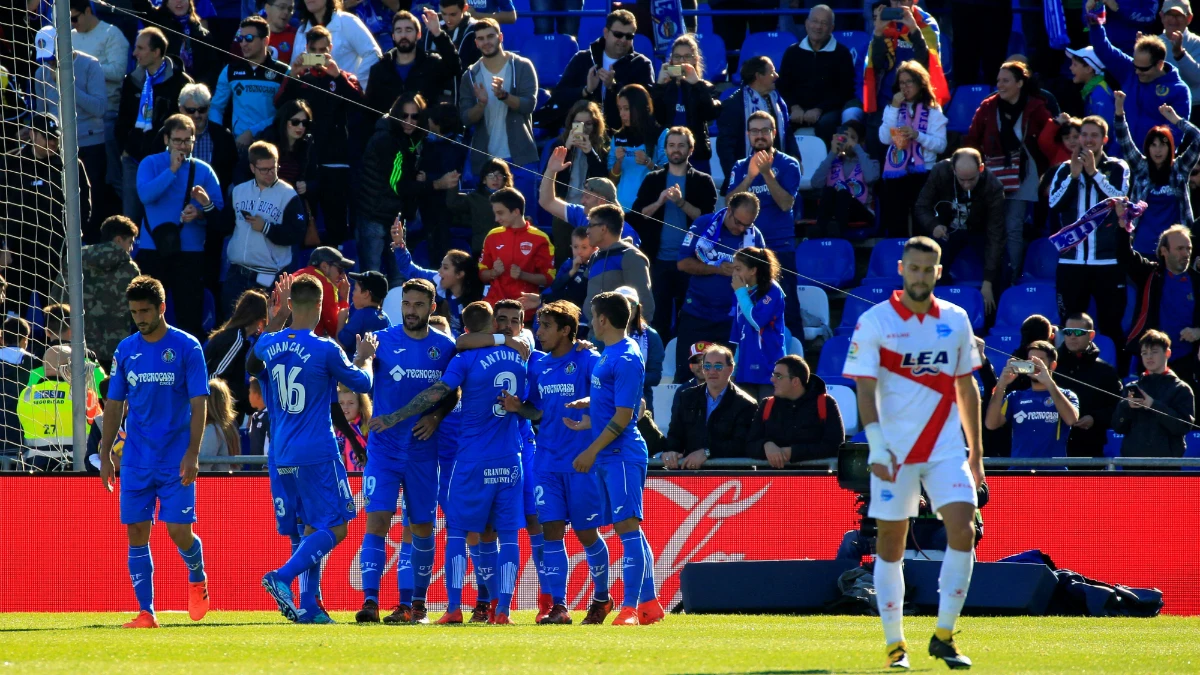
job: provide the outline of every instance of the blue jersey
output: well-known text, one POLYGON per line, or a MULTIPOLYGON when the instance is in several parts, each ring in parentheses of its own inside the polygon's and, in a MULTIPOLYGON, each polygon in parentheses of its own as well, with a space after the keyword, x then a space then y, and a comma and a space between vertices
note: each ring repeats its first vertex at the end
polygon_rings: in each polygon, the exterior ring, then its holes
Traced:
MULTIPOLYGON (((599 437, 615 414, 618 407, 631 408, 636 414, 642 399, 645 368, 640 352, 635 342, 627 337, 606 347, 593 369, 590 381, 590 413, 592 424, 592 440, 599 437)), ((645 464, 647 460, 647 446, 633 419, 618 437, 599 453, 597 462, 626 461, 645 464)))
POLYGON ((370 392, 372 381, 370 374, 352 364, 335 341, 327 337, 318 337, 310 330, 285 330, 263 335, 253 348, 253 354, 265 364, 261 378, 264 399, 271 422, 271 444, 276 464, 281 467, 319 464, 339 456, 331 417, 331 406, 337 399, 337 383, 343 384, 356 393, 370 392))
POLYGON ((507 414, 499 399, 501 391, 516 395, 525 390, 527 377, 526 362, 516 350, 501 345, 482 349, 461 352, 455 355, 441 381, 451 388, 461 388, 462 411, 456 461, 473 462, 511 457, 519 458, 521 448, 519 416, 507 414))
MULTIPOLYGON (((1012 429, 1012 448, 1011 457, 1018 458, 1068 457, 1067 444, 1070 428, 1063 424, 1049 392, 1030 390, 1008 392, 1001 410, 1012 429)), ((1073 392, 1062 388, 1063 395, 1078 409, 1078 398, 1073 392)))
MULTIPOLYGON (((751 182, 748 191, 756 195, 760 202, 760 211, 754 225, 763 233, 767 246, 776 252, 795 251, 795 226, 792 209, 784 211, 776 203, 761 174, 751 182)), ((801 176, 800 164, 795 158, 776 150, 771 168, 781 188, 793 197, 797 198, 801 176)), ((730 186, 737 186, 747 177, 749 157, 736 163, 731 171, 730 186)))
POLYGON ((784 290, 773 280, 767 292, 761 299, 754 300, 755 291, 746 288, 746 297, 743 301, 741 291, 734 292, 738 301, 730 341, 737 345, 735 379, 737 383, 760 384, 771 384, 771 375, 775 362, 785 355, 784 334, 784 290), (749 307, 748 313, 743 307, 743 303, 749 307))
POLYGON ((156 342, 147 342, 139 332, 122 340, 115 351, 110 376, 109 400, 127 402, 126 439, 121 458, 121 466, 135 468, 165 468, 178 467, 189 446, 191 415, 190 399, 209 395, 208 375, 201 346, 192 335, 168 325, 166 334, 156 342))
MULTIPOLYGON (((378 374, 374 383, 373 405, 376 415, 392 413, 407 405, 415 396, 442 378, 455 352, 455 343, 449 336, 431 329, 425 338, 418 340, 409 336, 401 324, 376 333, 378 344, 376 359, 378 374)), ((408 458, 416 460, 432 460, 438 457, 437 442, 433 438, 423 441, 416 438, 411 431, 421 417, 415 415, 384 431, 371 433, 368 440, 368 454, 379 453, 393 459, 408 458)))
MULTIPOLYGON (((567 204, 565 208, 566 221, 572 228, 583 227, 587 227, 589 221, 587 211, 583 206, 576 204, 567 204)), ((628 222, 624 222, 620 239, 631 239, 636 247, 640 248, 642 244, 641 239, 637 232, 630 226, 628 222)), ((568 259, 567 263, 572 262, 568 259)))
MULTIPOLYGON (((755 226, 750 227, 741 235, 734 236, 724 225, 727 209, 722 209, 714 214, 704 215, 696 219, 680 245, 678 257, 679 261, 694 257, 709 266, 718 267, 723 263, 732 261, 734 252, 745 247, 767 247, 763 233, 755 226)), ((729 278, 719 274, 690 276, 683 311, 712 321, 722 321, 732 317, 731 313, 734 305, 734 293, 729 278)))
POLYGON ((590 444, 591 435, 571 430, 561 421, 564 417, 580 421, 586 411, 566 409, 566 404, 587 396, 593 371, 601 356, 592 350, 578 351, 572 347, 564 356, 557 358, 549 355, 529 367, 530 390, 529 403, 542 412, 538 438, 539 446, 534 469, 539 473, 572 471, 572 461, 590 444))

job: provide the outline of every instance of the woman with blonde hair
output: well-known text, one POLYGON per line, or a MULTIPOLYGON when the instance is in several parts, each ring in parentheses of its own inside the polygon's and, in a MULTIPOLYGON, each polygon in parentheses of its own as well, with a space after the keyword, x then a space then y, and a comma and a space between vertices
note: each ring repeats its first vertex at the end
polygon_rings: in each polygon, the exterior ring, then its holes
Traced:
POLYGON ((367 393, 357 393, 342 385, 338 384, 338 404, 354 435, 353 441, 340 429, 335 428, 335 437, 347 471, 363 471, 366 464, 367 427, 372 416, 373 410, 372 402, 367 393))
MULTIPOLYGON (((209 456, 235 457, 241 455, 240 437, 237 427, 233 396, 225 382, 217 377, 209 380, 209 394, 206 409, 205 427, 200 450, 200 455, 209 456)), ((229 472, 239 470, 239 464, 215 464, 209 468, 213 471, 229 472)))

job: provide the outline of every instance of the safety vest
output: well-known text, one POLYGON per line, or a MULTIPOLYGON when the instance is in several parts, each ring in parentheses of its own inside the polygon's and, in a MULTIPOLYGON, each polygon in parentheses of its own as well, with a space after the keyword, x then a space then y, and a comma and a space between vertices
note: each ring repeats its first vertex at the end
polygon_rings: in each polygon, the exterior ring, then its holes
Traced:
MULTIPOLYGON (((71 399, 71 384, 63 380, 47 379, 24 389, 17 402, 17 412, 23 431, 25 444, 31 448, 58 449, 71 446, 73 442, 73 403, 71 399)), ((91 423, 99 409, 95 393, 89 389, 87 396, 87 417, 89 434, 91 423)))

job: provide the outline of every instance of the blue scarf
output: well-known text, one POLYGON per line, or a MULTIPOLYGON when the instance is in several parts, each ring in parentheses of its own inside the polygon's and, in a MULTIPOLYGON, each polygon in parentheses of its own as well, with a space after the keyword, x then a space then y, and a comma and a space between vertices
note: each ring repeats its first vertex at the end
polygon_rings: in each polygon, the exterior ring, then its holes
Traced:
MULTIPOLYGON (((714 214, 711 221, 703 233, 699 236, 699 240, 696 245, 696 257, 707 265, 718 267, 724 262, 733 262, 733 252, 725 253, 716 250, 716 246, 719 242, 721 229, 728 209, 726 208, 714 214)), ((748 228, 743 235, 743 242, 737 249, 754 246, 754 228, 748 228)))
POLYGON ((135 128, 145 131, 152 131, 154 112, 153 87, 164 73, 168 64, 168 59, 164 57, 163 61, 156 72, 152 74, 147 70, 139 103, 138 114, 135 124, 135 128))

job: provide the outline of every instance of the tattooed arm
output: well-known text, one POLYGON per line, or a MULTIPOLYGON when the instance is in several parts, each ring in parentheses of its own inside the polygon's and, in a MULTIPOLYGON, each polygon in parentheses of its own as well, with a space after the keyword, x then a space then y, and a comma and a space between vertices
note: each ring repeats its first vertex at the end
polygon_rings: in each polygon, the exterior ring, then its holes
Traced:
POLYGON ((617 407, 614 415, 601 432, 592 442, 587 449, 577 456, 573 463, 573 468, 582 473, 587 473, 591 469, 596 457, 602 450, 619 437, 634 419, 634 409, 626 407, 617 407))
POLYGON ((372 418, 369 427, 370 431, 376 432, 385 430, 408 418, 426 411, 435 406, 454 391, 447 385, 440 380, 415 396, 407 405, 392 413, 372 418))

